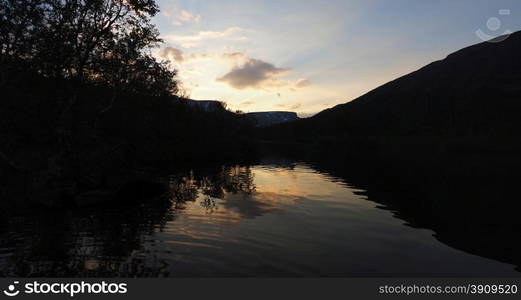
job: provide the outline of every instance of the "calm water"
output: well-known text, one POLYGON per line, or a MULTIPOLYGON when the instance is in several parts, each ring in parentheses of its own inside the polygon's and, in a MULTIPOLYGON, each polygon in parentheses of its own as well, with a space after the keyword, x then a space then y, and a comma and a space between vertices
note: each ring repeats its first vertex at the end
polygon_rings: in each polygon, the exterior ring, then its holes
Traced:
POLYGON ((519 275, 514 266, 463 252, 439 242, 432 231, 408 226, 391 211, 364 196, 365 191, 354 188, 341 180, 318 172, 309 166, 297 163, 284 166, 260 165, 245 167, 223 167, 209 170, 175 174, 162 180, 168 188, 167 194, 139 201, 132 199, 111 205, 79 207, 57 211, 38 209, 14 212, 3 212, 0 230, 0 269, 3 276, 295 276, 465 276, 519 275))

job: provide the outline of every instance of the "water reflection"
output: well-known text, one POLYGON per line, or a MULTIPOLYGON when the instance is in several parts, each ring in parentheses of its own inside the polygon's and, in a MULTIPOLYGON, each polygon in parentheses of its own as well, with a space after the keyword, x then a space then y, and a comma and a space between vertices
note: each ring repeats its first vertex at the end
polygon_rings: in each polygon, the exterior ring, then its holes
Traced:
POLYGON ((319 172, 305 164, 286 163, 282 165, 230 166, 213 169, 180 172, 157 180, 161 184, 135 183, 127 186, 112 203, 94 206, 73 207, 59 210, 27 208, 23 210, 2 209, 0 233, 0 276, 62 277, 111 276, 138 277, 203 276, 388 276, 437 275, 441 276, 478 275, 515 275, 513 266, 470 255, 450 248, 435 239, 432 231, 416 229, 406 226, 390 212, 376 208, 375 203, 367 200, 366 191, 349 186, 341 179, 319 172))

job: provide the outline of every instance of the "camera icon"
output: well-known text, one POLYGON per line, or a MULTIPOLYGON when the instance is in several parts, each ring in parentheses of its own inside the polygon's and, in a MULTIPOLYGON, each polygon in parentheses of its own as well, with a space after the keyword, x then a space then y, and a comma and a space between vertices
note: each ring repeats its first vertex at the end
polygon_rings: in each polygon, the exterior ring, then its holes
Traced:
MULTIPOLYGON (((479 38, 483 41, 492 43, 496 43, 501 42, 509 38, 509 37, 513 32, 509 30, 506 30, 502 32, 497 32, 501 29, 502 25, 501 20, 497 17, 491 17, 487 20, 486 25, 487 29, 495 34, 491 35, 486 33, 480 29, 475 32, 478 38, 479 38)), ((507 16, 511 15, 511 11, 508 9, 502 9, 497 13, 501 16, 507 16)))

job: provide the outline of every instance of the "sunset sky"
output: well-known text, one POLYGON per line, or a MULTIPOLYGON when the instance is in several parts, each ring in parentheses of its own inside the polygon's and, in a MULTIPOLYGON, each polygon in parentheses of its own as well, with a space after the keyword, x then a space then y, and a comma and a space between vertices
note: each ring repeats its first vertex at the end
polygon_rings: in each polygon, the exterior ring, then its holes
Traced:
POLYGON ((386 82, 415 70, 432 61, 442 59, 448 54, 466 46, 481 42, 476 31, 493 36, 521 29, 521 0, 461 0, 424 1, 408 0, 360 0, 326 1, 286 0, 279 1, 233 0, 157 0, 162 12, 154 19, 166 43, 154 55, 175 61, 181 81, 190 92, 191 99, 226 101, 230 108, 251 111, 290 110, 306 116, 341 103, 345 103, 386 82))

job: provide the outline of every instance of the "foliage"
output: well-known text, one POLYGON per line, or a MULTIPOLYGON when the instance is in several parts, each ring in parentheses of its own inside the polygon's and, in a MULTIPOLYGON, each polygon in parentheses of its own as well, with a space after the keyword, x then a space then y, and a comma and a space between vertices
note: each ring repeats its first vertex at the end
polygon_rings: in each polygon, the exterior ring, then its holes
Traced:
POLYGON ((4 71, 19 67, 25 68, 29 67, 45 77, 66 79, 78 82, 93 82, 110 86, 118 90, 123 89, 150 95, 164 95, 178 92, 177 85, 174 79, 176 72, 168 68, 166 62, 158 62, 151 54, 151 50, 161 42, 158 31, 150 20, 159 10, 154 0, 0 0, 0 65, 4 71))

